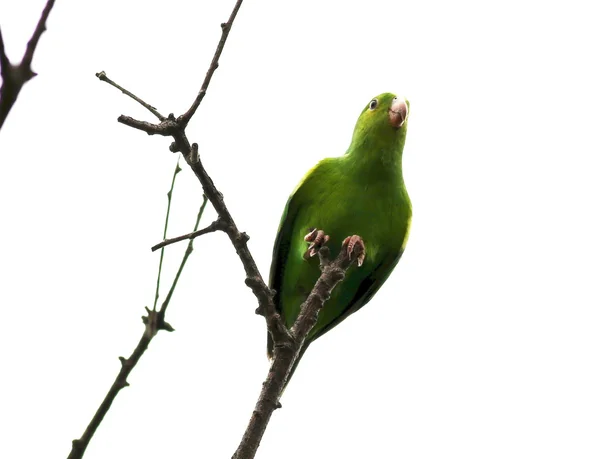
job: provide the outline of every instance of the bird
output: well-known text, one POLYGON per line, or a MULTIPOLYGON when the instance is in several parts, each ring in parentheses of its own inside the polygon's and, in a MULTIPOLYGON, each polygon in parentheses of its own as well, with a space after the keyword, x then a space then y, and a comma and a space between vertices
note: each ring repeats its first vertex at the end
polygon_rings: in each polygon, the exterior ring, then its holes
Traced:
MULTIPOLYGON (((290 196, 284 209, 274 244, 269 281, 269 286, 274 292, 274 304, 286 327, 291 328, 300 312, 300 308, 320 276, 318 250, 326 243, 333 258, 343 249, 360 243, 362 250, 357 262, 349 268, 344 279, 333 291, 320 312, 316 323, 306 338, 287 380, 288 381, 309 345, 368 303, 388 278, 404 252, 409 235, 412 217, 412 205, 403 179, 402 156, 406 137, 410 104, 408 100, 391 93, 383 93, 371 99, 361 112, 355 125, 350 145, 344 155, 323 159, 305 175, 290 196)), ((267 350, 269 358, 273 358, 274 346, 272 335, 267 333, 267 350)))

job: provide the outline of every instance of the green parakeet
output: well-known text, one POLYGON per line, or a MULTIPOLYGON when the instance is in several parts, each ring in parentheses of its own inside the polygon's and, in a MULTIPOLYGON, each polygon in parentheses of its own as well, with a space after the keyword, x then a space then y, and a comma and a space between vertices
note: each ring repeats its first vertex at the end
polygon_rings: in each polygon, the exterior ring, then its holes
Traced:
MULTIPOLYGON (((288 328, 292 326, 298 315, 300 308, 320 276, 319 261, 316 255, 319 244, 327 242, 332 257, 337 256, 347 236, 359 235, 364 243, 365 257, 348 270, 345 280, 335 288, 330 298, 325 304, 301 351, 301 356, 311 342, 330 330, 369 301, 386 280, 400 259, 407 241, 412 215, 411 203, 404 184, 402 169, 402 155, 406 137, 409 102, 390 93, 384 93, 372 99, 362 111, 357 121, 349 148, 343 156, 324 159, 311 169, 291 195, 284 210, 274 247, 270 276, 270 287, 276 291, 275 304, 288 328), (314 242, 309 247, 307 240, 314 242)), ((268 340, 268 354, 272 357, 273 345, 270 334, 268 340)))

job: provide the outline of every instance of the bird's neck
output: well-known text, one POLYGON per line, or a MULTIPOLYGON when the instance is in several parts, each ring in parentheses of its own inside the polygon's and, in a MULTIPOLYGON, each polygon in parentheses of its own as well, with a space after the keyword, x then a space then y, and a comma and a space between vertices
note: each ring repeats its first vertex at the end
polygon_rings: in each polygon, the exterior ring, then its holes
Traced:
POLYGON ((352 171, 356 174, 357 180, 370 182, 391 181, 397 184, 403 184, 402 163, 402 155, 404 144, 404 135, 399 141, 393 142, 386 141, 376 136, 365 136, 358 138, 354 138, 347 154, 352 171))

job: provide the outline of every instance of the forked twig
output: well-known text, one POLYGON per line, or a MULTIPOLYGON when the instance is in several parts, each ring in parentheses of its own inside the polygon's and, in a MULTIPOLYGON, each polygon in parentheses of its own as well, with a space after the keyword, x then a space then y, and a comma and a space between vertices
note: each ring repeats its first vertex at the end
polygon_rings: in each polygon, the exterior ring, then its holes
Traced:
MULTIPOLYGON (((81 459, 92 438, 121 389, 128 386, 127 378, 147 349, 150 343, 159 330, 174 331, 173 327, 165 320, 165 315, 178 281, 187 261, 193 250, 193 238, 189 243, 168 293, 159 310, 146 308, 147 315, 142 317, 145 327, 144 332, 133 352, 128 358, 119 357, 121 368, 105 397, 80 438, 73 441, 71 451, 67 459, 81 459)), ((207 203, 206 197, 204 197, 195 222, 196 230, 207 203)))
POLYGON ((0 72, 3 82, 0 88, 0 128, 2 127, 24 84, 36 76, 31 67, 33 56, 42 34, 46 29, 46 23, 49 15, 54 5, 55 0, 48 0, 32 36, 27 45, 26 50, 21 61, 18 65, 12 65, 9 60, 6 54, 2 33, 0 29, 0 72))
POLYGON ((291 329, 291 335, 288 341, 277 341, 274 336, 274 354, 272 363, 249 423, 240 443, 232 459, 253 459, 273 412, 280 407, 279 399, 288 380, 290 372, 301 350, 308 335, 317 322, 318 314, 338 283, 343 280, 346 272, 350 267, 361 256, 360 247, 350 253, 346 250, 341 250, 335 261, 330 261, 328 247, 322 247, 319 251, 321 275, 306 300, 301 306, 300 313, 291 329))
POLYGON ((335 261, 329 261, 327 247, 319 250, 322 273, 312 292, 302 306, 301 311, 291 331, 286 328, 275 307, 273 299, 274 294, 265 283, 247 246, 248 236, 239 230, 224 201, 223 197, 204 168, 198 152, 198 146, 189 142, 185 129, 203 99, 214 72, 218 66, 218 61, 242 0, 237 0, 228 22, 221 25, 222 35, 201 88, 190 108, 186 113, 177 117, 171 115, 155 124, 122 115, 118 118, 118 122, 153 135, 171 136, 174 140, 169 149, 173 152, 180 152, 202 185, 205 195, 210 201, 218 215, 218 219, 205 229, 169 240, 165 240, 152 249, 157 249, 178 241, 192 238, 200 234, 221 230, 227 234, 243 265, 246 275, 245 284, 251 288, 259 303, 257 313, 265 317, 268 329, 274 341, 274 359, 247 429, 233 459, 253 459, 273 411, 279 407, 279 398, 291 370, 310 331, 316 322, 318 313, 336 285, 342 280, 346 271, 360 255, 343 249, 335 261))

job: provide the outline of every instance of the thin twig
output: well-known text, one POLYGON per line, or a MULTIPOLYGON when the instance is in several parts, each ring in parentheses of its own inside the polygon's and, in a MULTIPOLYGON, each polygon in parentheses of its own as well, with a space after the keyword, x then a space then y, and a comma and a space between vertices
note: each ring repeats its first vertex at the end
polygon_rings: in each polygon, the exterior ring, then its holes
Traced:
MULTIPOLYGON (((164 226, 163 235, 163 239, 167 238, 166 237, 170 214, 172 200, 172 196, 176 179, 177 174, 182 170, 179 164, 179 157, 172 177, 171 187, 167 194, 168 202, 164 226)), ((164 256, 164 250, 161 250, 157 277, 153 310, 156 310, 156 306, 158 301, 159 296, 160 282, 163 262, 164 256)))
POLYGON ((337 258, 333 261, 329 261, 329 250, 326 246, 318 251, 321 262, 321 275, 308 297, 301 307, 300 312, 292 328, 291 340, 278 342, 275 337, 274 356, 268 375, 264 383, 259 397, 247 428, 237 449, 231 459, 253 459, 255 455, 272 414, 276 409, 281 407, 279 399, 285 386, 290 372, 304 344, 306 338, 317 321, 318 314, 326 301, 337 284, 343 280, 346 272, 361 254, 355 250, 349 255, 347 250, 341 250, 337 258))
MULTIPOLYGON (((193 250, 193 238, 189 243, 171 287, 159 311, 146 309, 148 315, 141 317, 146 327, 138 344, 129 358, 119 357, 121 368, 110 389, 81 437, 73 441, 71 451, 67 459, 81 459, 89 443, 121 389, 128 386, 127 378, 142 356, 153 338, 159 330, 174 331, 173 327, 164 320, 167 308, 186 262, 193 250)), ((194 229, 197 229, 207 203, 207 199, 205 195, 197 216, 194 229)))
POLYGON ((179 120, 184 127, 188 124, 192 117, 195 113, 203 99, 205 95, 213 75, 219 65, 219 60, 233 23, 240 8, 243 0, 237 0, 237 1, 227 22, 221 24, 222 34, 218 45, 200 90, 194 101, 186 113, 181 116, 179 120))
POLYGON ((190 233, 176 237, 164 240, 151 248, 153 252, 159 249, 162 249, 167 246, 187 239, 193 239, 202 235, 225 229, 221 220, 217 219, 208 226, 200 230, 194 231, 190 233))
POLYGON ((186 134, 185 129, 191 117, 195 112, 203 98, 214 72, 218 66, 218 61, 242 1, 237 0, 229 19, 227 23, 222 24, 222 34, 206 77, 196 99, 188 111, 176 119, 172 114, 158 124, 151 123, 123 115, 119 116, 118 121, 123 124, 143 131, 151 135, 173 136, 174 141, 169 149, 173 152, 180 152, 201 183, 204 193, 208 198, 215 209, 223 226, 223 231, 227 233, 243 265, 246 275, 246 283, 252 290, 259 302, 257 313, 266 317, 269 331, 273 325, 273 332, 278 333, 286 329, 276 311, 273 299, 273 294, 264 281, 247 246, 248 234, 240 232, 224 202, 222 194, 217 190, 212 180, 204 168, 200 159, 196 156, 197 144, 190 144, 186 134))
POLYGON ((108 77, 104 71, 96 73, 96 77, 105 82, 120 90, 124 94, 128 96, 133 99, 140 104, 149 111, 161 121, 165 121, 166 117, 159 113, 156 108, 141 99, 126 89, 122 87, 108 77))
POLYGON ((56 0, 48 0, 32 36, 29 41, 20 64, 16 65, 11 64, 6 53, 2 34, 0 29, 0 72, 3 82, 0 88, 0 128, 2 127, 24 84, 37 75, 31 68, 33 56, 42 34, 46 29, 46 23, 51 10, 56 0))
MULTIPOLYGON (((160 320, 164 323, 164 318, 166 311, 174 292, 181 274, 189 257, 193 251, 193 245, 194 239, 190 239, 187 247, 179 267, 172 284, 166 297, 162 304, 158 314, 160 320)), ((203 194, 203 201, 199 210, 194 227, 195 232, 199 225, 202 216, 208 201, 207 197, 203 194)))
POLYGON ((342 279, 345 272, 356 257, 354 253, 350 257, 344 249, 337 259, 330 263, 326 258, 327 249, 322 249, 319 253, 322 258, 323 273, 305 304, 294 327, 295 335, 288 331, 276 309, 273 299, 274 294, 265 283, 247 246, 248 237, 246 233, 240 232, 224 201, 223 197, 204 168, 198 153, 198 146, 189 142, 185 129, 203 99, 212 76, 218 65, 218 60, 242 0, 238 0, 231 15, 228 23, 222 24, 222 35, 205 80, 194 102, 188 111, 176 119, 172 114, 158 124, 154 124, 121 115, 118 120, 125 125, 153 134, 173 137, 174 141, 169 148, 173 152, 180 152, 202 185, 205 196, 210 200, 218 215, 217 221, 232 243, 243 265, 246 275, 246 285, 251 288, 259 303, 257 313, 265 317, 268 329, 274 340, 274 360, 246 432, 234 457, 238 459, 248 459, 253 458, 273 411, 279 406, 279 399, 289 373, 302 348, 305 339, 316 320, 318 312, 336 284, 342 279))

